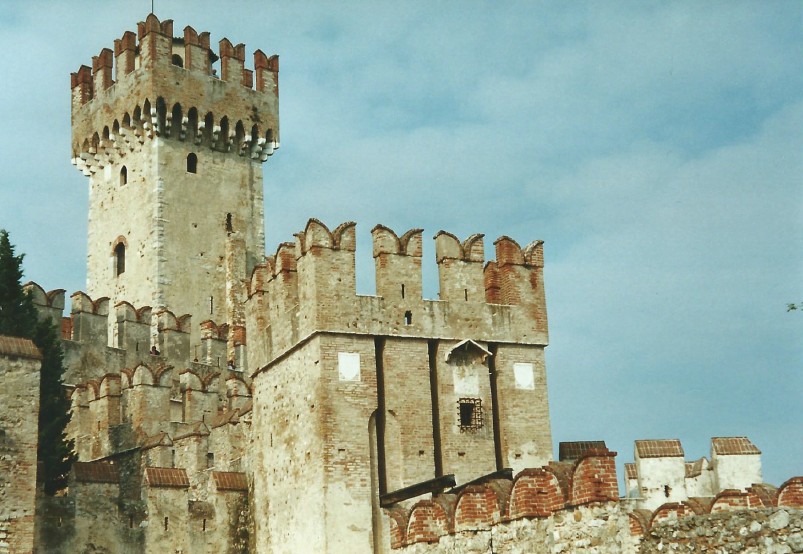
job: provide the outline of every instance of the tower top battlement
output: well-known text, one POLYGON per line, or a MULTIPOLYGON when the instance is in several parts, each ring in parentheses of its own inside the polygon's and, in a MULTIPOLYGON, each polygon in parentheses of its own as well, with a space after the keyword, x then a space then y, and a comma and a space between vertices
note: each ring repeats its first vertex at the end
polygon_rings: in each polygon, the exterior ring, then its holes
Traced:
POLYGON ((253 69, 245 69, 245 44, 234 45, 226 38, 220 40, 217 55, 210 47, 209 32, 199 33, 190 26, 184 28, 183 37, 173 37, 173 20, 161 21, 152 13, 138 27, 137 33, 128 31, 115 41, 113 50, 105 47, 92 60, 91 66, 83 65, 71 75, 72 101, 72 158, 80 170, 90 169, 107 154, 157 136, 193 141, 218 151, 232 152, 264 162, 278 145, 278 56, 268 56, 260 50, 254 52, 253 69), (219 75, 213 65, 219 61, 219 75))

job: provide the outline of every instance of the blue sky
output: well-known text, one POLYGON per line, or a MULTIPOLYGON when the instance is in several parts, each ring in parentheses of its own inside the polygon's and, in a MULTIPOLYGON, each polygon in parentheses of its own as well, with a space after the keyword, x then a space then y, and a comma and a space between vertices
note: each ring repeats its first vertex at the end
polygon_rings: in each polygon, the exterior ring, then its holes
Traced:
MULTIPOLYGON (((245 43, 249 54, 258 48, 281 56, 281 148, 265 165, 266 228, 269 253, 315 216, 332 227, 348 219, 359 222, 359 292, 373 292, 370 228, 381 222, 399 232, 422 226, 429 237, 442 228, 462 238, 484 232, 489 259, 494 238, 507 234, 522 243, 544 239, 551 342, 546 354, 554 440, 605 440, 621 462, 631 460, 633 439, 680 438, 688 460, 707 455, 710 436, 748 435, 763 452, 765 480, 776 485, 803 470, 803 313, 786 313, 786 302, 803 301, 803 71, 803 9, 799 2, 305 2, 156 0, 157 16, 212 33, 212 45, 222 38, 245 43)), ((143 19, 151 9, 148 1, 14 2, 0 1, 0 72, 0 117, 4 131, 0 137, 0 222, 26 257, 26 276, 48 289, 84 289, 87 182, 69 163, 70 73, 143 19)), ((438 296, 432 243, 425 244, 425 296, 438 296)))

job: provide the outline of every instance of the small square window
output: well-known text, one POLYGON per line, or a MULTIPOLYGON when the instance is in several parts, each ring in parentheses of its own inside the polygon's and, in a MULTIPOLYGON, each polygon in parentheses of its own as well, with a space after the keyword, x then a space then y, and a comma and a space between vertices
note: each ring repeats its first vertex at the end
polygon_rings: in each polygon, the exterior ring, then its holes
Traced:
POLYGON ((483 418, 482 403, 481 399, 473 398, 460 398, 458 401, 458 421, 461 432, 473 432, 483 427, 483 418))

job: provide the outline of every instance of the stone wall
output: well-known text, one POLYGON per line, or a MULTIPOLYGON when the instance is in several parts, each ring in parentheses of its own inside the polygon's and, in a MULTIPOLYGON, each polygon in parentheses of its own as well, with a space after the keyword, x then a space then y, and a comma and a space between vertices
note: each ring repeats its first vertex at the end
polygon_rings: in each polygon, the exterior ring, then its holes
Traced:
POLYGON ((28 553, 33 551, 37 461, 39 392, 41 354, 31 340, 0 336, 0 421, 0 553, 28 553))
POLYGON ((785 507, 696 515, 664 522, 653 526, 643 539, 639 551, 643 554, 684 552, 682 553, 713 552, 720 554, 740 553, 747 554, 782 554, 803 552, 803 510, 785 507))
POLYGON ((627 515, 621 507, 615 504, 608 504, 584 506, 562 512, 545 519, 523 519, 502 523, 489 529, 467 530, 444 537, 435 543, 419 543, 394 551, 400 554, 427 554, 431 553, 456 554, 515 554, 526 552, 558 554, 558 553, 597 554, 605 553, 616 554, 636 552, 637 540, 630 535, 627 525, 627 515))

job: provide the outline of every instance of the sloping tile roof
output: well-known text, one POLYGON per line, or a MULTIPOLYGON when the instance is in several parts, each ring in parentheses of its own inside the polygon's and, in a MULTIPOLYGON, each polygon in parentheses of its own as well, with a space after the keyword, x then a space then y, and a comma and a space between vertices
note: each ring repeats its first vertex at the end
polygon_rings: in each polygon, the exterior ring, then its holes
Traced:
POLYGON ((700 475, 707 459, 703 457, 693 462, 686 462, 685 467, 685 477, 696 477, 700 475))
POLYGON ((181 432, 177 432, 174 441, 177 441, 188 437, 197 436, 208 436, 210 433, 210 431, 203 421, 199 421, 185 426, 181 432))
POLYGON ((212 419, 210 423, 210 428, 216 428, 230 423, 235 424, 239 422, 238 414, 237 410, 230 410, 226 412, 221 412, 215 415, 212 419))
POLYGON ((181 468, 171 468, 147 467, 145 470, 145 482, 152 487, 189 488, 189 481, 185 469, 181 468))
POLYGON ((626 479, 633 480, 638 478, 635 463, 625 463, 624 466, 625 471, 626 479))
POLYGON ((711 441, 712 451, 719 455, 736 455, 761 454, 761 451, 746 437, 714 437, 711 441))
POLYGON ((559 461, 573 461, 581 458, 589 449, 601 449, 606 450, 607 448, 604 441, 577 441, 573 442, 559 442, 559 461))
POLYGON ((140 445, 140 449, 143 451, 160 446, 172 446, 173 442, 169 435, 165 431, 149 437, 145 437, 140 445))
POLYGON ((76 462, 72 465, 76 482, 107 483, 120 483, 119 466, 106 462, 96 461, 94 462, 76 462))
POLYGON ((237 472, 223 472, 213 471, 213 477, 217 490, 244 491, 248 491, 248 483, 245 473, 237 472))
POLYGON ((684 457, 684 452, 679 439, 666 439, 664 440, 635 440, 635 446, 639 458, 674 457, 684 457))
POLYGON ((31 340, 21 338, 4 336, 0 336, 0 355, 15 356, 41 360, 42 356, 38 349, 31 340))

